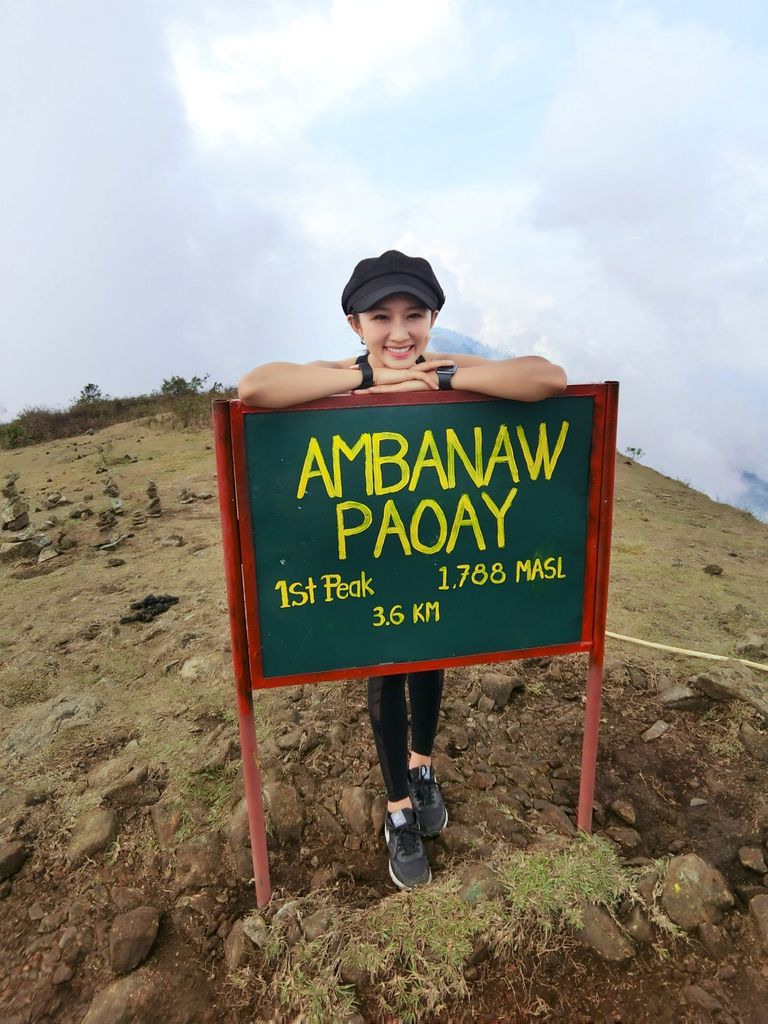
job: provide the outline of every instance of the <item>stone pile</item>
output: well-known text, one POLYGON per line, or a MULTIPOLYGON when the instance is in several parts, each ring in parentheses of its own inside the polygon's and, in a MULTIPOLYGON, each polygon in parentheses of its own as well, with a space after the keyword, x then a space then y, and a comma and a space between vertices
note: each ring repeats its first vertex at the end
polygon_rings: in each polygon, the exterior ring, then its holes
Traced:
POLYGON ((162 513, 161 506, 156 484, 152 481, 150 481, 147 488, 147 496, 149 500, 146 510, 146 516, 159 517, 162 513))
POLYGON ((23 530, 29 526, 29 505, 25 498, 18 494, 16 485, 19 475, 15 473, 11 473, 6 476, 4 485, 2 489, 2 493, 5 500, 2 512, 2 531, 17 532, 23 530))
POLYGON ((39 564, 55 557, 59 552, 47 534, 34 529, 30 523, 29 512, 29 504, 25 498, 19 494, 16 485, 20 474, 12 473, 6 476, 2 492, 5 502, 2 513, 2 529, 5 533, 4 543, 0 543, 0 563, 11 563, 24 560, 36 560, 39 564))

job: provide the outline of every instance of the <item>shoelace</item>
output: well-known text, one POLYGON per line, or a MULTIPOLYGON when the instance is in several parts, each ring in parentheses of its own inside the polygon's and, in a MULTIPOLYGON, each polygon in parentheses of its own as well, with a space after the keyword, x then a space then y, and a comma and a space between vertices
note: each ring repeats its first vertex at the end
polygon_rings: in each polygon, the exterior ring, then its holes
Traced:
POLYGON ((418 852, 421 846, 421 834, 418 824, 411 825, 407 824, 396 830, 396 834, 398 841, 398 846, 403 854, 408 855, 418 852))
POLYGON ((426 806, 433 806, 437 804, 436 784, 433 778, 426 776, 419 776, 413 785, 418 802, 426 806))

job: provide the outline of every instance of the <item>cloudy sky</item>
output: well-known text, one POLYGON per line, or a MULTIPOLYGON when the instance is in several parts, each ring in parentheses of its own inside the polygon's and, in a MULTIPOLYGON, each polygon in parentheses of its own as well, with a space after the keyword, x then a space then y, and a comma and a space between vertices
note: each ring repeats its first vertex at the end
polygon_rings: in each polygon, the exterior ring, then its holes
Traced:
POLYGON ((356 260, 395 247, 431 259, 448 295, 440 323, 512 354, 542 353, 564 364, 572 381, 619 379, 622 383, 620 444, 644 448, 646 462, 728 501, 743 498, 742 470, 768 480, 768 4, 736 1, 508 0, 238 0, 0 0, 0 421, 31 405, 66 406, 89 381, 115 396, 151 390, 172 374, 232 382, 260 361, 342 356, 356 349, 338 304, 341 290, 356 260))

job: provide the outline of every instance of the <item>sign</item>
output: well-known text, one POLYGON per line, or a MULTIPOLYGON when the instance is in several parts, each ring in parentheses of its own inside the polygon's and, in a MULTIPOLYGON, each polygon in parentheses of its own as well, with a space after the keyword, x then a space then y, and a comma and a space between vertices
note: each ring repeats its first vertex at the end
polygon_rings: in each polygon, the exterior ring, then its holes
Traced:
POLYGON ((258 905, 265 906, 271 895, 251 690, 272 686, 572 652, 589 652, 578 824, 588 831, 592 815, 604 653, 615 453, 618 388, 617 383, 569 386, 563 395, 533 404, 500 400, 463 392, 343 395, 284 410, 251 409, 239 402, 214 402, 214 421, 225 566, 245 785, 258 905))
POLYGON ((252 612, 259 637, 262 675, 267 680, 371 666, 480 655, 491 661, 511 650, 579 642, 582 637, 587 534, 589 467, 595 399, 585 396, 526 403, 497 400, 385 407, 358 406, 247 413, 242 421, 257 596, 252 612))

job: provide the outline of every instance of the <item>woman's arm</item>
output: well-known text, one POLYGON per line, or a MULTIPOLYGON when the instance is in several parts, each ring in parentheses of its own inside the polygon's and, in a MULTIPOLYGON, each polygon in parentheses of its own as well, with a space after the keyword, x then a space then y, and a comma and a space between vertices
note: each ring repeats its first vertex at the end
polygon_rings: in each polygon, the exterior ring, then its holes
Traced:
MULTIPOLYGON (((321 361, 304 365, 284 362, 270 363, 253 369, 240 380, 238 387, 238 397, 247 405, 269 408, 283 408, 359 389, 363 379, 361 370, 353 358, 334 362, 321 361)), ((376 384, 387 388, 408 382, 423 390, 437 390, 438 384, 434 371, 437 366, 452 362, 450 356, 401 370, 378 367, 374 370, 376 384)))
MULTIPOLYGON (((536 401, 561 393, 567 385, 566 373, 562 368, 540 356, 526 356, 497 361, 464 354, 442 355, 427 352, 428 362, 422 365, 429 368, 453 362, 458 368, 451 381, 453 390, 467 390, 494 397, 526 401, 536 401)), ((379 384, 377 378, 377 385, 369 390, 374 393, 385 393, 393 391, 424 390, 425 384, 411 380, 393 384, 379 384)), ((436 373, 430 372, 428 376, 437 380, 436 373)))
POLYGON ((454 390, 467 390, 494 397, 533 402, 562 393, 568 384, 564 369, 540 356, 525 356, 505 360, 476 362, 474 356, 470 365, 459 355, 454 358, 458 368, 451 382, 454 390))

